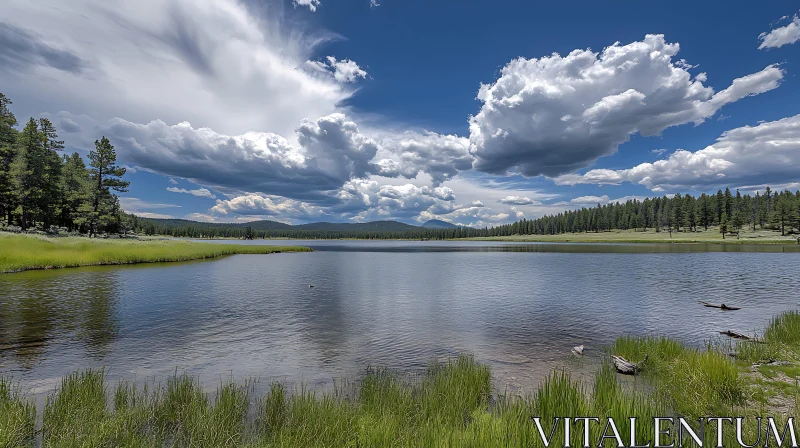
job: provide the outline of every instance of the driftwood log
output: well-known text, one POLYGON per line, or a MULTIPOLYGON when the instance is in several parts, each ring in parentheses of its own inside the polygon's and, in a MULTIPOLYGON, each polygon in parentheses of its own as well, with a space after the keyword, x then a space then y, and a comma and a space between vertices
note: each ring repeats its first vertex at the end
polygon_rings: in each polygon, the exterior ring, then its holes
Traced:
POLYGON ((628 375, 635 375, 642 370, 642 364, 647 360, 648 356, 645 355, 644 359, 641 363, 637 364, 631 362, 620 356, 612 355, 612 361, 616 370, 620 373, 628 375))
POLYGON ((742 308, 729 306, 723 303, 721 304, 715 304, 703 301, 697 301, 707 307, 718 308, 718 309, 727 310, 739 310, 742 308))
POLYGON ((754 342, 764 344, 765 342, 740 333, 729 330, 725 331, 720 331, 719 333, 725 336, 744 341, 754 342))
POLYGON ((722 331, 718 333, 735 339, 744 340, 752 340, 753 338, 743 334, 729 330, 725 331, 722 331))

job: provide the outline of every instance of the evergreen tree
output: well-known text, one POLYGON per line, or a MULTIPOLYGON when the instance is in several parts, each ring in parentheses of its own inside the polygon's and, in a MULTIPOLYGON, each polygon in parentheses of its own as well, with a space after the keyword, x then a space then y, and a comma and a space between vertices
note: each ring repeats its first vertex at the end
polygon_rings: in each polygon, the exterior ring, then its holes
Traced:
POLYGON ((46 159, 46 152, 36 120, 31 118, 28 122, 18 138, 18 151, 10 168, 10 174, 17 202, 20 209, 20 224, 23 230, 36 223, 37 218, 41 216, 45 208, 46 199, 45 195, 47 174, 46 159))
POLYGON ((0 93, 0 220, 5 219, 10 226, 12 223, 13 209, 16 207, 13 186, 13 181, 10 173, 12 164, 15 159, 17 151, 16 152, 17 130, 13 127, 17 125, 17 119, 8 107, 12 103, 4 94, 0 93))
POLYGON ((42 193, 43 197, 41 206, 43 210, 42 219, 45 229, 51 225, 57 214, 57 208, 60 202, 62 158, 57 151, 63 150, 64 146, 64 142, 59 140, 56 129, 50 120, 42 117, 39 121, 39 130, 42 141, 42 147, 44 151, 41 155, 43 158, 42 165, 44 169, 42 183, 42 193))
POLYGON ((110 191, 126 192, 130 182, 120 179, 126 172, 126 168, 116 166, 116 154, 114 148, 105 136, 99 141, 95 141, 95 150, 89 153, 90 169, 90 184, 89 191, 90 201, 80 207, 79 212, 80 216, 79 223, 85 223, 89 229, 89 235, 93 236, 99 228, 106 227, 117 219, 112 215, 119 207, 117 198, 110 191))
POLYGON ((759 193, 757 190, 755 197, 752 202, 751 211, 751 216, 753 227, 753 231, 757 230, 756 229, 756 223, 759 222, 760 216, 760 204, 761 198, 759 193))
POLYGON ((89 173, 83 160, 77 152, 69 156, 64 156, 64 164, 62 172, 61 191, 61 203, 60 208, 62 225, 72 230, 76 230, 75 220, 80 218, 79 211, 82 205, 90 202, 90 192, 89 173))
POLYGON ((790 229, 795 219, 795 214, 796 210, 794 206, 791 193, 780 195, 776 195, 773 216, 773 223, 780 227, 781 235, 785 237, 785 227, 788 225, 790 229))
POLYGON ((723 210, 720 220, 719 226, 719 230, 722 235, 723 239, 725 239, 725 234, 727 233, 728 229, 728 225, 729 225, 727 213, 723 210))

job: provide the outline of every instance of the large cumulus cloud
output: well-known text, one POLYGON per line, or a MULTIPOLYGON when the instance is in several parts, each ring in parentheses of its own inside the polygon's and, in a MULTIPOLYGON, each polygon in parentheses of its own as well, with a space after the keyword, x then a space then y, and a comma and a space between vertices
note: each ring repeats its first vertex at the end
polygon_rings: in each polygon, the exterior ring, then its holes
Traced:
POLYGON ((667 158, 651 163, 643 163, 628 169, 617 170, 601 169, 591 170, 582 175, 573 174, 556 177, 555 182, 562 185, 589 184, 619 184, 625 182, 637 183, 656 191, 684 189, 702 189, 719 186, 760 185, 768 183, 777 184, 796 181, 800 168, 800 114, 780 120, 732 129, 724 133, 715 143, 695 152, 684 150, 677 150, 667 158))
POLYGON ((633 134, 656 135, 669 127, 692 122, 699 123, 715 114, 723 106, 747 96, 762 93, 775 88, 784 75, 778 66, 769 66, 759 72, 734 80, 730 87, 715 94, 713 89, 704 85, 705 73, 692 77, 685 62, 675 59, 680 45, 667 43, 662 35, 647 35, 644 40, 625 45, 615 44, 598 53, 587 50, 575 50, 566 56, 555 55, 534 59, 517 58, 504 67, 498 81, 480 87, 478 98, 483 104, 479 112, 470 119, 471 152, 476 157, 475 168, 488 173, 503 174, 515 168, 525 176, 554 176, 571 172, 588 166, 600 157, 610 155, 633 134))
POLYGON ((387 137, 381 140, 382 151, 377 156, 382 158, 378 162, 380 175, 391 177, 401 176, 407 178, 415 178, 422 172, 429 174, 436 185, 451 179, 460 172, 471 169, 473 158, 469 153, 469 139, 452 135, 444 135, 431 132, 417 132, 409 131, 404 133, 387 137))
POLYGON ((119 155, 125 161, 161 174, 189 179, 193 182, 227 191, 254 191, 300 199, 322 198, 325 191, 336 190, 353 177, 365 177, 373 166, 370 162, 378 149, 374 141, 360 133, 357 126, 341 114, 333 114, 314 121, 304 120, 297 129, 299 145, 291 144, 287 139, 272 133, 251 132, 238 136, 223 135, 208 128, 196 128, 185 122, 170 126, 160 120, 139 124, 115 118, 106 129, 118 149, 119 155))

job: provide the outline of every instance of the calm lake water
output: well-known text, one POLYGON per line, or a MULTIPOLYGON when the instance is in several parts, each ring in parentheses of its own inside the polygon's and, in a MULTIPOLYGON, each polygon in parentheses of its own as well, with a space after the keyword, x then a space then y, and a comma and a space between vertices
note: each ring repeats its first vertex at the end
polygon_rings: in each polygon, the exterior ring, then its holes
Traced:
POLYGON ((317 250, 312 253, 234 256, 212 261, 56 270, 0 275, 0 375, 11 375, 31 394, 40 395, 56 387, 62 376, 82 367, 107 367, 111 379, 163 379, 179 370, 195 375, 211 390, 223 379, 243 380, 252 377, 324 388, 334 378, 357 378, 369 364, 407 372, 423 369, 430 360, 468 352, 492 366, 497 384, 532 388, 549 370, 563 366, 588 371, 609 343, 622 334, 662 334, 700 346, 726 329, 749 333, 762 330, 774 314, 800 307, 800 253, 793 247, 695 245, 573 244, 508 244, 481 242, 317 241, 259 241, 240 244, 305 244, 317 250), (743 307, 741 311, 723 311, 698 305, 697 299, 743 307), (570 354, 571 346, 586 344, 588 356, 578 359, 570 354))

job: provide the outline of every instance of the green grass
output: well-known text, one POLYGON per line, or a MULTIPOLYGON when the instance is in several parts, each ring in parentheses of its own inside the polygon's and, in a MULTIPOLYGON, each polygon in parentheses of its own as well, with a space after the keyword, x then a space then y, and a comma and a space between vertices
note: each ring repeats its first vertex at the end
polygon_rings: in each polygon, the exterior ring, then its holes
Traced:
MULTIPOLYGON (((661 337, 620 337, 608 350, 638 363, 648 355, 640 377, 622 377, 605 361, 589 381, 577 380, 564 370, 554 371, 541 382, 533 393, 524 396, 492 393, 490 369, 466 354, 444 363, 433 363, 422 375, 402 376, 386 370, 370 369, 358 382, 339 382, 328 392, 313 392, 303 388, 290 390, 278 383, 271 384, 265 394, 257 396, 249 383, 222 382, 214 393, 205 393, 196 379, 184 375, 171 377, 164 383, 139 386, 123 382, 112 388, 107 385, 103 371, 89 370, 66 376, 59 389, 47 398, 40 430, 34 430, 35 412, 33 405, 15 392, 9 380, 0 381, 0 412, 11 417, 0 421, 0 446, 33 446, 37 434, 43 447, 443 447, 539 447, 543 445, 532 417, 539 417, 545 434, 549 435, 555 417, 601 417, 601 421, 590 425, 590 440, 595 447, 610 416, 626 444, 630 440, 630 417, 638 417, 637 442, 652 441, 654 417, 679 416, 691 419, 710 416, 750 416, 798 417, 798 383, 768 389, 765 397, 758 392, 771 385, 770 378, 745 374, 744 361, 733 361, 718 347, 695 348, 661 337), (791 406, 780 411, 766 404, 777 397, 791 406)), ((768 343, 790 347, 796 351, 798 313, 786 313, 775 318, 765 333, 768 343)), ((571 446, 583 446, 583 428, 577 423, 569 436, 571 446)), ((753 418, 747 418, 744 429, 745 441, 755 441, 757 429, 753 418)), ((716 446, 714 426, 705 428, 704 446, 716 446)), ((797 365, 779 366, 772 373, 784 375, 800 373, 797 365)), ((563 424, 558 424, 553 434, 555 447, 564 442, 563 424)), ((727 430, 723 446, 737 446, 734 431, 727 430)), ((611 440, 606 440, 604 446, 614 446, 611 440)))
POLYGON ((734 236, 727 236, 723 239, 721 233, 715 228, 710 228, 706 231, 690 232, 673 232, 671 236, 669 232, 664 231, 656 232, 651 229, 647 231, 633 230, 617 230, 605 232, 589 232, 569 233, 553 235, 514 235, 508 236, 471 238, 471 240, 524 242, 578 242, 595 243, 599 242, 618 243, 700 243, 733 244, 797 244, 797 235, 790 235, 782 237, 779 232, 767 230, 742 230, 739 240, 734 236))
POLYGON ((0 447, 6 447, 29 446, 34 442, 36 415, 36 410, 32 402, 20 396, 18 388, 15 387, 9 378, 0 377, 0 447))
POLYGON ((661 337, 620 337, 611 348, 611 352, 640 363, 646 353, 649 357, 643 364, 643 375, 653 388, 652 393, 657 399, 679 414, 695 418, 710 415, 730 415, 736 406, 744 405, 746 395, 745 384, 738 368, 725 353, 710 347, 703 349, 690 348, 676 341, 661 337))
POLYGON ((311 251, 306 247, 221 244, 202 243, 170 240, 153 240, 149 241, 129 240, 109 240, 74 237, 60 238, 47 238, 38 236, 9 234, 0 232, 0 273, 16 272, 30 270, 99 265, 111 265, 158 262, 171 262, 213 258, 233 254, 265 254, 281 252, 290 252, 311 251))

